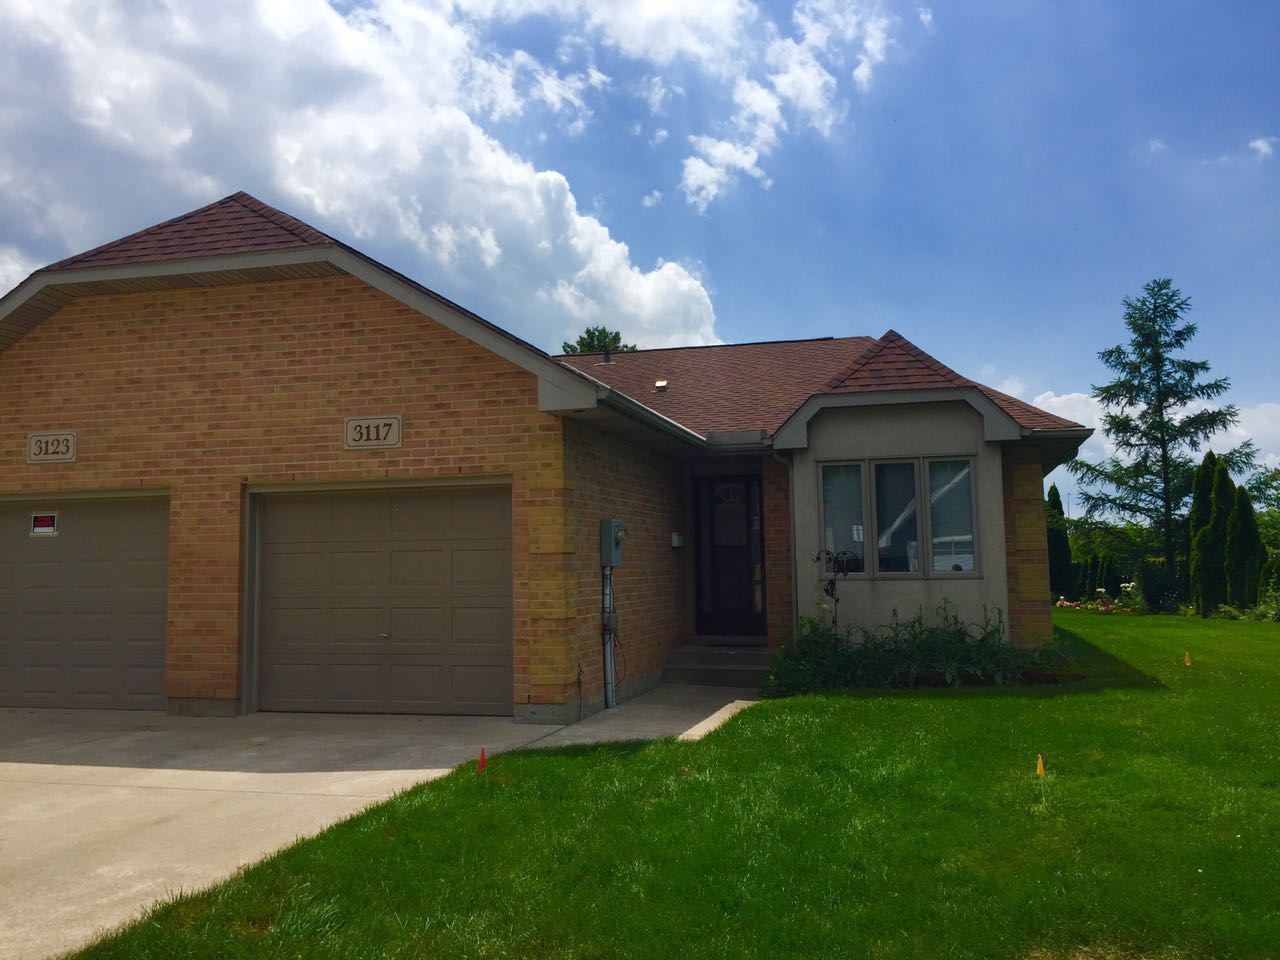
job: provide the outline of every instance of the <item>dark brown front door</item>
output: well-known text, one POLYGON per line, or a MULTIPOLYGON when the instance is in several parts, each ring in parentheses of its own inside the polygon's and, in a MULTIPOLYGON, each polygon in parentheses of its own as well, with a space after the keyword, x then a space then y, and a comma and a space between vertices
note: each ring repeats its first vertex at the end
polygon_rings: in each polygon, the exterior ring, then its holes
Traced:
POLYGON ((705 636, 743 637, 748 636, 763 638, 765 633, 761 485, 759 476, 706 478, 698 480, 696 492, 697 524, 698 632, 705 636))

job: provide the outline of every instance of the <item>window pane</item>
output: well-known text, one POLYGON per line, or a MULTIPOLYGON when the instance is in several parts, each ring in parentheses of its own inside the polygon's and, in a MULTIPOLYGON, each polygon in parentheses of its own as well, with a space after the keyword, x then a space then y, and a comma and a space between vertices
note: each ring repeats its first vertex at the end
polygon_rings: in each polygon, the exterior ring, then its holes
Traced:
POLYGON ((972 465, 966 460, 930 462, 929 467, 932 572, 971 572, 975 569, 974 532, 972 502, 972 465))
MULTIPOLYGON (((825 465, 822 472, 823 500, 824 548, 837 556, 837 571, 844 573, 859 573, 865 570, 862 472, 861 465, 825 465)), ((829 561, 826 566, 828 572, 832 572, 833 566, 829 561)))
POLYGON ((891 463, 875 465, 875 481, 878 571, 883 572, 915 572, 920 570, 916 496, 916 467, 914 463, 891 463))

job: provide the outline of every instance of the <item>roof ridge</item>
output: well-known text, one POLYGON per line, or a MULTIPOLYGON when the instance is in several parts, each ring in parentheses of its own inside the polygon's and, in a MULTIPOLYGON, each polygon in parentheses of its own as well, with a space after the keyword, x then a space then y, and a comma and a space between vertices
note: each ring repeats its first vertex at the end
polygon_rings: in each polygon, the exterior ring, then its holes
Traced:
MULTIPOLYGON (((614 350, 609 352, 611 357, 617 357, 628 354, 694 350, 718 348, 733 348, 782 344, 827 342, 841 340, 872 339, 864 336, 836 337, 828 335, 826 336, 775 340, 764 340, 733 343, 699 344, 692 344, 677 346, 643 348, 626 351, 614 350)), ((605 351, 591 351, 571 354, 562 353, 553 355, 555 358, 603 356, 605 351)))
POLYGON ((42 270, 55 270, 72 261, 83 259, 117 247, 134 240, 149 232, 163 228, 204 212, 233 199, 236 195, 232 194, 209 203, 196 209, 142 228, 127 235, 99 245, 93 248, 70 255, 43 267, 42 270))
POLYGON ((270 221, 288 232, 307 244, 325 243, 330 244, 335 242, 333 238, 307 223, 264 202, 245 191, 239 191, 223 199, 224 201, 234 201, 249 211, 270 221))
POLYGON ((900 334, 892 329, 886 332, 885 337, 893 337, 901 349, 930 368, 935 372, 957 385, 972 385, 973 381, 946 365, 900 334))
POLYGON ((891 329, 887 334, 875 340, 875 345, 855 359, 845 370, 828 379, 827 386, 829 390, 835 390, 850 379, 856 373, 887 348, 891 342, 887 338, 888 333, 894 333, 891 329))

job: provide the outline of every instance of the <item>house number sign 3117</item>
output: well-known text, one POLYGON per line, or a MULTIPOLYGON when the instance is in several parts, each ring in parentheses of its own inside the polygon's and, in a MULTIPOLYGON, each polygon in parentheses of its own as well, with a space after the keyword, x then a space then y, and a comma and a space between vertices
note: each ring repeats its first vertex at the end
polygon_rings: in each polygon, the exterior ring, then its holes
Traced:
POLYGON ((353 417, 345 419, 344 446, 348 449, 391 448, 401 447, 402 427, 401 417, 397 415, 368 417, 353 417))

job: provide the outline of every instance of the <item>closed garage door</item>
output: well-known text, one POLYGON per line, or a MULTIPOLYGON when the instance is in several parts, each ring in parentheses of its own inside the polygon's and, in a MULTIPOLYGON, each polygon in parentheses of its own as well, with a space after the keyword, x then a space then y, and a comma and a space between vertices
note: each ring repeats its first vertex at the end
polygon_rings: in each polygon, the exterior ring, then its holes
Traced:
POLYGON ((266 496, 262 498, 259 605, 259 708, 270 710, 397 713, 508 714, 512 712, 512 593, 510 489, 461 488, 448 490, 266 496))
POLYGON ((0 704, 9 706, 155 709, 164 707, 165 615, 168 517, 167 500, 62 501, 55 503, 0 503, 0 704), (31 536, 33 514, 57 513, 56 536, 31 536))

